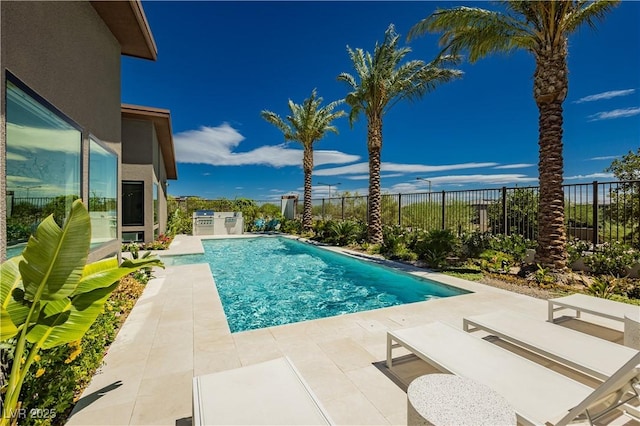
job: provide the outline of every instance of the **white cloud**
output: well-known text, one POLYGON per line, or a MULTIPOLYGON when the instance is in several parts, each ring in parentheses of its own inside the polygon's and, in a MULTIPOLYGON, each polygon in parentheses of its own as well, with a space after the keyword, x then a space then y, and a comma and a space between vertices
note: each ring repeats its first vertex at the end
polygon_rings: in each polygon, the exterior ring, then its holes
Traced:
POLYGON ((610 111, 601 112, 588 116, 589 121, 597 121, 609 119, 621 118, 634 116, 640 114, 640 107, 631 107, 629 108, 621 109, 617 109, 610 111))
POLYGON ((243 187, 239 186, 234 188, 237 190, 241 190, 245 188, 243 187))
MULTIPOLYGON (((498 166, 498 163, 492 162, 486 162, 484 163, 467 163, 447 165, 433 166, 429 165, 411 164, 382 163, 381 168, 381 172, 418 173, 422 173, 437 172, 451 170, 488 167, 498 166)), ((368 174, 369 166, 367 162, 363 162, 345 166, 315 170, 314 173, 317 176, 333 176, 353 174, 368 174)))
MULTIPOLYGON (((473 175, 453 175, 430 177, 432 187, 447 185, 459 186, 463 184, 479 184, 481 185, 500 184, 504 185, 509 184, 537 182, 537 177, 531 177, 521 174, 475 174, 473 175)), ((428 190, 430 182, 420 181, 408 182, 397 184, 388 189, 392 193, 423 192, 428 190)))
POLYGON ((536 164, 521 163, 519 164, 510 164, 493 167, 493 169, 512 169, 527 168, 536 166, 536 164))
POLYGON ((606 179, 613 178, 615 174, 609 173, 591 173, 593 174, 583 175, 578 175, 566 177, 564 177, 564 180, 571 180, 590 179, 602 179, 600 178, 606 179))
MULTIPOLYGON (((227 123, 221 125, 216 127, 201 127, 197 130, 190 130, 174 135, 174 140, 177 162, 184 163, 211 164, 217 166, 265 165, 273 167, 302 166, 303 149, 293 149, 284 144, 276 145, 265 145, 249 151, 241 152, 235 152, 245 137, 227 123)), ((360 156, 348 154, 333 150, 314 150, 314 165, 349 163, 360 160, 360 156)))
MULTIPOLYGON (((366 174, 361 174, 363 175, 359 175, 345 176, 346 179, 353 180, 368 180, 370 175, 366 174)), ((390 178, 404 176, 404 173, 389 173, 391 174, 387 174, 381 175, 381 179, 390 178)))
POLYGON ((635 89, 627 89, 623 90, 617 90, 609 91, 587 96, 574 101, 574 103, 581 103, 609 99, 622 96, 626 96, 635 93, 635 89))
POLYGON ((612 156, 602 156, 590 158, 589 160, 595 160, 593 161, 602 160, 609 160, 616 159, 620 156, 616 156, 614 155, 612 156))

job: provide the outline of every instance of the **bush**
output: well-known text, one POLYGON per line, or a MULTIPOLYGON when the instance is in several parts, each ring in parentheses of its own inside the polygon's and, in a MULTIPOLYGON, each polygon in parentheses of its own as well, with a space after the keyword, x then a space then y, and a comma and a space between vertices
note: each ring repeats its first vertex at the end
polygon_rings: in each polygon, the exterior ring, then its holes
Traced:
POLYGON ((419 258, 425 260, 429 267, 439 268, 445 263, 446 259, 455 249, 458 243, 457 237, 449 230, 433 230, 418 236, 414 245, 414 250, 419 258))
POLYGON ((482 269, 492 272, 503 273, 508 272, 510 268, 514 263, 514 258, 509 254, 504 252, 498 251, 492 249, 488 249, 480 254, 480 260, 479 264, 482 269))
POLYGON ((482 252, 490 247, 491 241, 493 237, 491 233, 487 232, 473 232, 471 233, 466 233, 461 236, 462 249, 462 253, 464 257, 471 258, 475 258, 479 257, 482 252))
POLYGON ((640 258, 640 252, 637 251, 619 242, 616 241, 612 243, 605 243, 597 247, 597 250, 592 254, 585 257, 583 262, 590 268, 592 273, 598 275, 610 275, 620 277, 627 275, 628 271, 640 258))
POLYGON ((356 240, 358 233, 358 227, 356 223, 351 221, 343 221, 339 222, 331 222, 329 229, 329 242, 338 246, 345 246, 356 242, 356 240))
POLYGON ((178 208, 169 215, 167 226, 168 234, 174 236, 180 234, 185 234, 187 235, 192 234, 192 227, 193 225, 192 218, 187 215, 182 209, 178 208))
POLYGON ((281 230, 283 233, 290 234, 298 235, 302 233, 302 223, 300 220, 294 219, 293 220, 283 219, 281 226, 281 230))
POLYGON ((20 421, 21 425, 46 424, 63 425, 74 404, 97 370, 101 365, 106 349, 113 341, 118 329, 144 289, 143 285, 130 277, 124 277, 107 302, 103 311, 82 339, 74 342, 44 351, 37 358, 36 366, 28 371, 21 393, 22 407, 28 410, 37 409, 56 414, 53 418, 45 419, 25 418, 20 421))
POLYGON ((593 250, 593 245, 590 243, 579 239, 575 239, 566 243, 566 248, 568 255, 569 265, 574 263, 587 254, 588 252, 593 250))
POLYGON ((513 257, 516 262, 522 262, 526 255, 527 249, 534 249, 537 244, 536 242, 525 238, 521 235, 517 234, 507 235, 501 234, 497 234, 490 239, 489 248, 498 251, 506 253, 513 257))

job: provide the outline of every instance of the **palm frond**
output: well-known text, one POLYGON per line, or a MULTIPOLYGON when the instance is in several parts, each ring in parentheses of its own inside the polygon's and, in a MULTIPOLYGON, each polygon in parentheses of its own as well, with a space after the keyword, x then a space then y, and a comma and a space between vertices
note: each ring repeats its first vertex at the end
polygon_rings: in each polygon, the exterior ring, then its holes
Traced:
POLYGON ((428 32, 442 32, 439 42, 442 47, 442 54, 449 53, 454 56, 458 56, 464 51, 469 51, 469 61, 474 62, 483 57, 493 53, 508 52, 520 48, 531 48, 533 44, 531 26, 527 22, 502 13, 478 8, 460 7, 446 10, 440 9, 418 23, 409 32, 410 39, 428 32))
POLYGON ((586 24, 592 29, 596 29, 596 24, 604 19, 605 15, 621 2, 618 0, 611 1, 607 0, 598 0, 591 2, 582 1, 578 2, 578 7, 567 17, 565 25, 565 30, 567 33, 571 33, 577 30, 582 24, 586 24))

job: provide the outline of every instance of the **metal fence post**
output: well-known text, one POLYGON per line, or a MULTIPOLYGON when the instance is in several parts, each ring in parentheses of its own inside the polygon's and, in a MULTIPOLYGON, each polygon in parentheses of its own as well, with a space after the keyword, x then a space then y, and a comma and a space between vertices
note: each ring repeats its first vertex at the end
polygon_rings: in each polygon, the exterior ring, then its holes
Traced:
POLYGON ((593 202, 592 206, 593 210, 592 209, 593 223, 592 225, 593 229, 593 243, 595 247, 599 241, 599 220, 598 197, 598 182, 594 180, 592 184, 593 186, 593 202))
POLYGON ((507 190, 506 186, 503 186, 502 189, 502 230, 504 235, 508 235, 508 226, 507 205, 507 190))
POLYGON ((398 225, 401 226, 402 224, 402 195, 400 192, 398 195, 398 225))
POLYGON ((341 197, 341 219, 344 220, 345 216, 345 196, 341 197))
POLYGON ((325 219, 325 200, 326 199, 322 198, 322 202, 321 215, 323 222, 325 219))
POLYGON ((446 229, 446 193, 443 189, 442 194, 442 220, 441 229, 444 230, 446 229))

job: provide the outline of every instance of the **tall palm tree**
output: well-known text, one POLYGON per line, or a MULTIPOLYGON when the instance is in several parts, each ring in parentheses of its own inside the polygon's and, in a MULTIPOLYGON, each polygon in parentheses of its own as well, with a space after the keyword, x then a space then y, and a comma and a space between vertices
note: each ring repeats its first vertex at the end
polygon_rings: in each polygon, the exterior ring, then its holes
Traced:
POLYGON ((441 67, 445 65, 458 63, 457 58, 453 56, 441 56, 429 64, 419 60, 413 60, 400 64, 406 55, 412 50, 408 47, 398 47, 399 36, 395 31, 394 26, 390 25, 386 31, 383 44, 376 43, 373 54, 362 50, 346 48, 353 63, 359 82, 352 74, 342 73, 338 76, 338 80, 346 82, 352 90, 344 99, 351 108, 349 116, 351 125, 363 111, 366 116, 368 129, 367 138, 369 161, 369 191, 368 238, 370 243, 379 244, 383 242, 381 214, 381 195, 380 180, 383 116, 398 102, 405 99, 412 101, 435 89, 439 84, 447 82, 462 75, 461 71, 441 67))
POLYGON ((296 141, 303 145, 304 196, 303 207, 303 229, 307 231, 312 230, 312 204, 311 200, 312 184, 312 173, 314 165, 313 154, 313 144, 322 139, 327 132, 339 133, 337 128, 331 124, 336 119, 346 115, 343 110, 333 111, 344 100, 339 100, 322 107, 323 97, 318 97, 315 88, 309 98, 305 99, 302 105, 297 104, 289 99, 288 103, 290 114, 286 117, 286 121, 276 114, 265 109, 261 113, 262 117, 282 131, 285 141, 296 141))
POLYGON ((619 1, 554 0, 550 1, 504 1, 505 13, 477 8, 459 7, 446 10, 438 10, 414 26, 409 33, 409 38, 429 32, 442 33, 440 41, 444 53, 456 55, 466 50, 472 63, 493 53, 506 52, 523 49, 532 53, 536 62, 533 83, 533 95, 539 110, 539 176, 540 194, 538 218, 539 229, 538 236, 537 261, 558 271, 564 270, 566 266, 563 178, 563 127, 563 104, 568 91, 568 70, 567 66, 568 36, 584 24, 594 27, 619 1))

